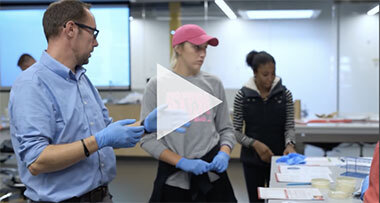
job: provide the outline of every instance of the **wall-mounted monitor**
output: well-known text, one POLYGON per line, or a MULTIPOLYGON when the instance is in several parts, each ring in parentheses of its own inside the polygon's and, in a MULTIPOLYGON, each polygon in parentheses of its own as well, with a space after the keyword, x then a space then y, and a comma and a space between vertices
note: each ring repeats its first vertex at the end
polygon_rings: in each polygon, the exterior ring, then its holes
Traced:
MULTIPOLYGON (((88 64, 83 66, 87 70, 86 74, 97 88, 101 90, 128 90, 131 88, 130 55, 130 27, 129 20, 130 12, 128 4, 102 4, 92 4, 91 12, 94 14, 99 34, 97 38, 99 45, 94 50, 88 64)), ((19 57, 24 53, 29 53, 38 61, 43 51, 47 48, 47 42, 44 35, 42 23, 43 15, 48 5, 37 6, 35 5, 14 5, 10 6, 4 5, 0 9, 0 90, 9 91, 13 83, 21 71, 17 64, 19 57)))

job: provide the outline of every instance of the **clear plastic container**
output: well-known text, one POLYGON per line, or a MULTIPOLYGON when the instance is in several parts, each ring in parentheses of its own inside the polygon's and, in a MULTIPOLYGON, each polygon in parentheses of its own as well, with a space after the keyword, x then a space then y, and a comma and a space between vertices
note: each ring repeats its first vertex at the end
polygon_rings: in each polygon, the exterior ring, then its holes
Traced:
POLYGON ((322 189, 328 189, 330 186, 330 181, 328 179, 320 178, 315 178, 311 180, 312 187, 322 189))
POLYGON ((355 190, 356 183, 356 179, 353 178, 340 176, 336 180, 336 185, 335 190, 337 191, 341 191, 345 192, 349 194, 352 194, 355 190))
POLYGON ((346 192, 342 191, 332 190, 330 190, 328 194, 330 198, 337 199, 345 199, 351 196, 350 195, 350 194, 346 192))

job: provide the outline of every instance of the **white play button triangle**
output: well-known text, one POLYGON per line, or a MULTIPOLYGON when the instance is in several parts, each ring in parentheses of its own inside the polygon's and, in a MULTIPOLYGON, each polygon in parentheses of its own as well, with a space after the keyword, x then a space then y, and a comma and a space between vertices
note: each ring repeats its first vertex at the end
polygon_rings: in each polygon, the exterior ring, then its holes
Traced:
POLYGON ((222 101, 184 79, 178 75, 167 69, 159 64, 157 64, 157 104, 158 108, 157 117, 157 139, 161 138, 194 119, 221 103, 222 101))

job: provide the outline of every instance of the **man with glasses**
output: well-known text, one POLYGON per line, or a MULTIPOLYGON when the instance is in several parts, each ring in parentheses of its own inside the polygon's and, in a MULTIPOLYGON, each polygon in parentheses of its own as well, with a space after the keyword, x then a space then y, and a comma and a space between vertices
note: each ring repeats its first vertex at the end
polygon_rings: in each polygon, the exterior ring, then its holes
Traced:
POLYGON ((116 162, 113 148, 132 147, 138 142, 145 131, 154 132, 157 128, 156 124, 157 114, 155 110, 144 119, 144 126, 129 126, 136 120, 128 119, 112 123, 107 110, 101 100, 99 93, 91 83, 85 74, 85 70, 82 65, 87 64, 94 48, 98 46, 96 25, 94 17, 90 11, 90 5, 76 0, 62 0, 51 4, 44 13, 43 22, 44 31, 48 44, 47 50, 43 52, 38 62, 19 76, 12 87, 9 104, 10 124, 12 142, 17 159, 20 178, 26 186, 25 196, 33 202, 59 202, 63 201, 76 202, 107 202, 112 200, 107 185, 116 176, 116 162))

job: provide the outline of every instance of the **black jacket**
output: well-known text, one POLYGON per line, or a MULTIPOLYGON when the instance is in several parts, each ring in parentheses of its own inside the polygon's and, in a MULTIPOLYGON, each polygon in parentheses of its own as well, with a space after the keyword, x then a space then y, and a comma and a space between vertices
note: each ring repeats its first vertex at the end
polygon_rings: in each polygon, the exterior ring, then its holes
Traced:
MULTIPOLYGON (((282 155, 285 148, 285 140, 284 136, 285 132, 286 114, 286 87, 282 85, 281 79, 271 91, 267 99, 265 102, 258 92, 252 89, 244 87, 240 90, 243 92, 243 118, 245 122, 245 133, 246 135, 266 144, 272 151, 276 155, 282 155)), ((242 147, 241 154, 241 161, 245 163, 260 165, 268 165, 267 163, 263 162, 253 148, 242 147)))

